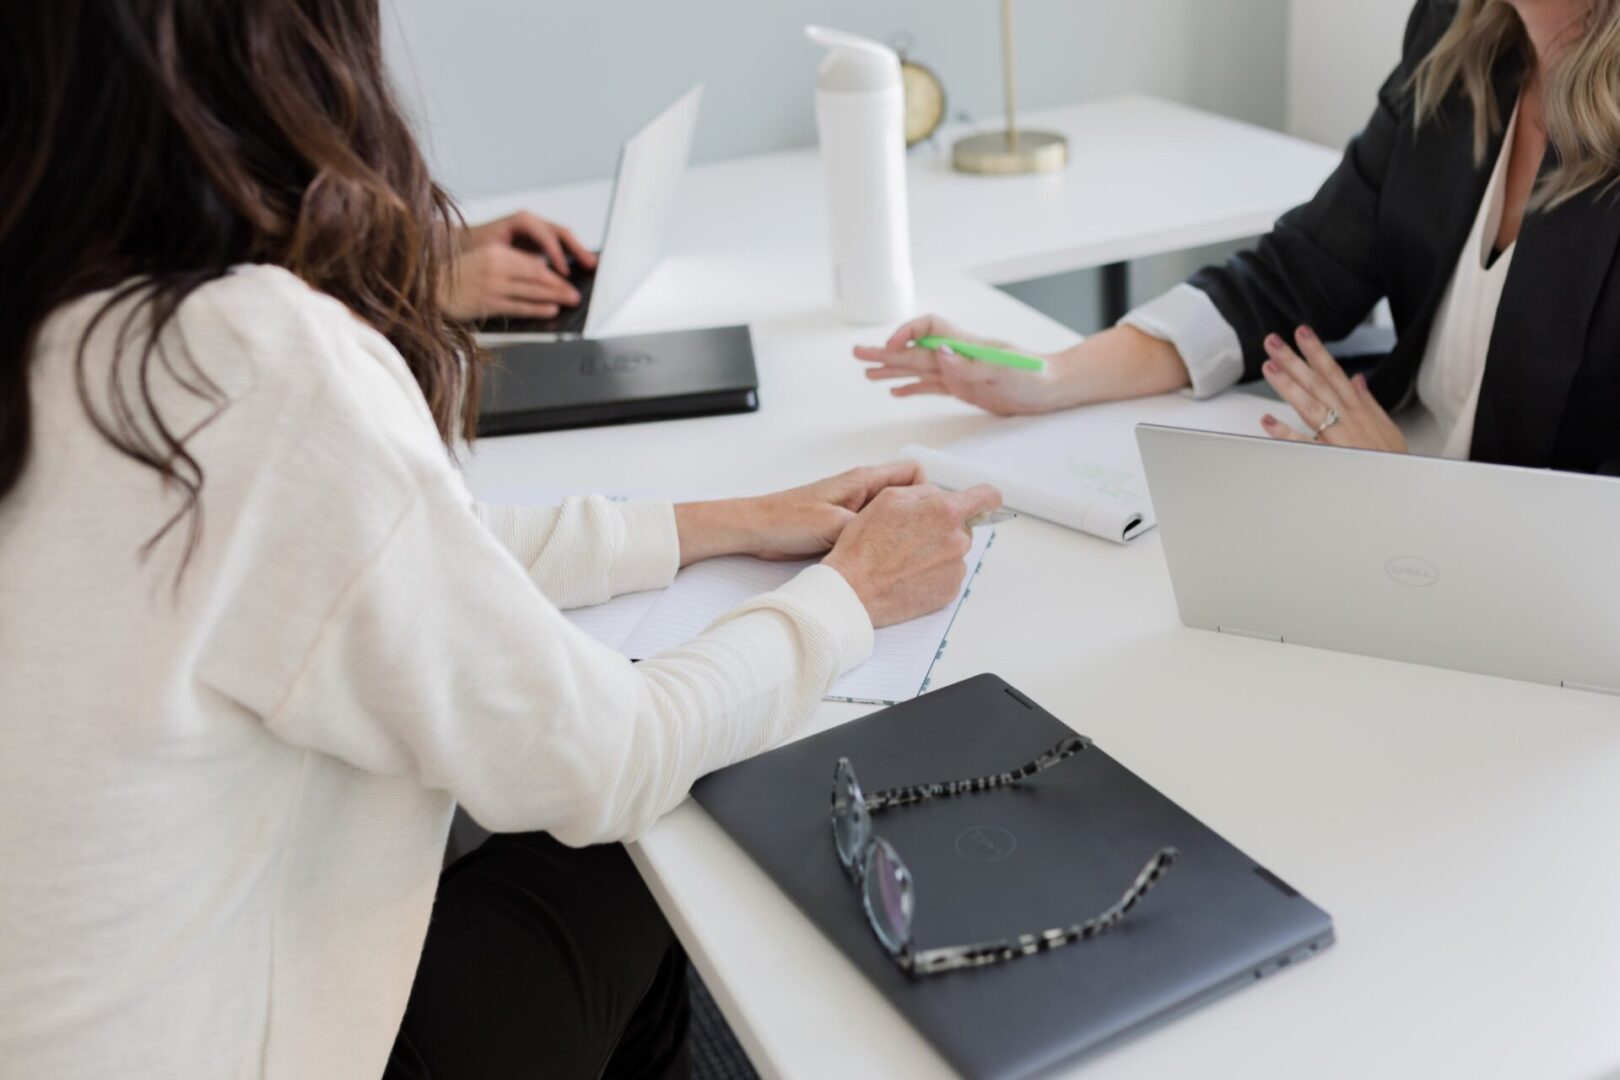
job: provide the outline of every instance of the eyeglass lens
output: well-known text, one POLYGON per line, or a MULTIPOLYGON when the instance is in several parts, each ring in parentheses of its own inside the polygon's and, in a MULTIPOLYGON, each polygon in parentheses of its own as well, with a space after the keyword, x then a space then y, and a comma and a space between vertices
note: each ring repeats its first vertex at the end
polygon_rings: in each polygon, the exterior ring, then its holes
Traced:
POLYGON ((867 856, 863 886, 865 903, 870 921, 880 940, 891 953, 901 953, 910 939, 913 904, 912 882, 909 871, 892 846, 879 836, 874 842, 867 856))

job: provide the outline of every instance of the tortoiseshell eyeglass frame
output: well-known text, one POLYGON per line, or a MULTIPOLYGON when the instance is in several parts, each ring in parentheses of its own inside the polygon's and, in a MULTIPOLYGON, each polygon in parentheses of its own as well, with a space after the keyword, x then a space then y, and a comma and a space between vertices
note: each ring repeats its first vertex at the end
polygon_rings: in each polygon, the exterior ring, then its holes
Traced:
MULTIPOLYGON (((1151 857, 1117 903, 1078 924, 995 941, 917 951, 910 936, 911 876, 903 862, 896 862, 900 884, 906 895, 904 937, 895 948, 888 945, 869 903, 863 902, 871 929, 899 967, 913 977, 990 965, 1089 940, 1117 926, 1163 877, 1180 855, 1174 847, 1165 847, 1151 857)), ((987 792, 1016 784, 1092 747, 1091 739, 1078 735, 1067 738, 1032 761, 1012 771, 982 777, 889 789, 865 797, 848 759, 840 759, 834 782, 831 811, 836 853, 840 820, 840 777, 847 774, 850 789, 868 813, 925 802, 932 799, 987 792)), ((837 855, 852 883, 865 895, 866 880, 879 837, 868 827, 863 845, 846 863, 841 853, 837 855)))

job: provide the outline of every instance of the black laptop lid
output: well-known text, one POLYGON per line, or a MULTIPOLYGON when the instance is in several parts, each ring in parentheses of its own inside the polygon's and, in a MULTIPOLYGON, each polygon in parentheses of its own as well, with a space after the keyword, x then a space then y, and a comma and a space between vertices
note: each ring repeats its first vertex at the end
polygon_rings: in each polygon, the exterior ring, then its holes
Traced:
POLYGON ((873 828, 894 845, 915 876, 915 939, 918 949, 967 944, 1071 925, 1114 904, 1149 857, 1165 845, 1179 848, 1180 858, 1156 889, 1115 930, 1092 941, 982 969, 908 980, 878 943, 835 856, 829 821, 831 783, 837 759, 849 756, 865 791, 995 773, 1021 765, 1070 734, 1070 729, 996 677, 985 674, 720 771, 696 784, 694 797, 957 1070, 970 1077, 1021 1077, 1119 1039, 1312 954, 1332 941, 1329 916, 1094 746, 1015 788, 874 813, 873 828))
POLYGON ((741 325, 625 337, 510 344, 495 349, 495 362, 485 376, 480 409, 480 429, 485 435, 756 409, 758 382, 749 328, 741 325))

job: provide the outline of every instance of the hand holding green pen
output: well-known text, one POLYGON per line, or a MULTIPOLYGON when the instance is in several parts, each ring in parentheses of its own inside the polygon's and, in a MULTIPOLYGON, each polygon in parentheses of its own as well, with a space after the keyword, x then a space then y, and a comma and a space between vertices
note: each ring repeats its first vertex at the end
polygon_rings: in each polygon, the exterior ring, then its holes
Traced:
POLYGON ((882 345, 864 345, 854 348, 855 359, 871 366, 865 376, 875 382, 897 381, 889 393, 900 398, 927 395, 947 395, 974 404, 998 415, 1027 415, 1051 411, 1054 389, 1063 384, 1065 374, 1061 357, 1046 357, 1024 351, 1005 342, 968 333, 937 316, 925 314, 898 327, 882 345))
POLYGON ((930 335, 916 339, 913 344, 920 347, 936 351, 947 350, 968 359, 994 364, 1018 370, 1045 372, 1047 364, 1043 359, 1007 349, 950 338, 930 335))

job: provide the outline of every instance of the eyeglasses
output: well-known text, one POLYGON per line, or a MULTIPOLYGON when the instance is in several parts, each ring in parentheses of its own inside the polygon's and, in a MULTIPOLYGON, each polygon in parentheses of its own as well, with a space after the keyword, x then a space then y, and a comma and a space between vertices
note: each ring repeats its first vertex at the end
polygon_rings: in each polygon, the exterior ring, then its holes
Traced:
POLYGON ((1080 735, 1066 739, 1021 768, 992 776, 887 790, 865 797, 848 758, 839 760, 834 776, 831 821, 838 858, 851 881, 860 892, 867 919, 875 935, 901 969, 914 977, 994 964, 1089 940, 1113 928, 1144 898, 1176 861, 1179 853, 1172 847, 1163 848, 1148 861, 1118 902, 1087 920, 1070 926, 985 943, 917 951, 912 938, 914 895, 912 875, 893 847, 872 830, 871 813, 940 798, 989 791, 1016 784, 1089 748, 1093 741, 1080 735))

